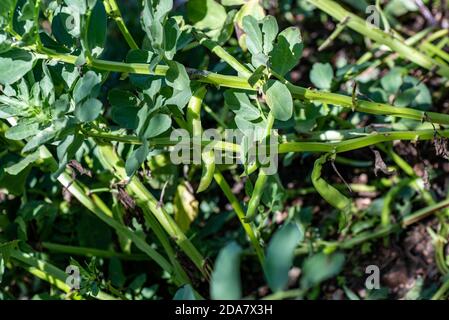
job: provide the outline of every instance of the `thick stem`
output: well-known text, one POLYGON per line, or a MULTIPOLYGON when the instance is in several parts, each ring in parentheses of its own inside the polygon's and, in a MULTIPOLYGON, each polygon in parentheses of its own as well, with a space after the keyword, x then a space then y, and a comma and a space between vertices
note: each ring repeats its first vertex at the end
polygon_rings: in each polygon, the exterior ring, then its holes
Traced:
MULTIPOLYGON (((208 279, 209 277, 208 271, 206 267, 206 261, 185 235, 169 214, 159 205, 158 201, 145 187, 135 175, 129 181, 126 188, 135 196, 138 205, 148 209, 156 218, 163 228, 185 253, 191 260, 202 274, 208 279)), ((124 167, 124 163, 115 152, 110 144, 99 141, 98 146, 102 162, 106 165, 108 169, 112 172, 122 181, 128 181, 128 177, 124 167)))
POLYGON ((54 252, 70 254, 90 257, 94 257, 111 258, 115 257, 123 260, 140 261, 145 261, 149 260, 147 255, 139 254, 127 254, 113 251, 109 250, 104 250, 95 248, 91 248, 65 245, 47 242, 42 242, 42 247, 50 251, 54 252))
MULTIPOLYGON (((427 112, 411 108, 401 107, 397 107, 386 104, 358 99, 355 107, 353 103, 352 97, 323 91, 312 90, 286 83, 294 98, 310 101, 314 101, 341 106, 353 110, 370 114, 381 115, 387 115, 416 120, 420 121, 427 120, 435 124, 449 124, 449 115, 435 112, 427 112)), ((87 64, 95 69, 113 72, 118 72, 149 75, 154 75, 165 76, 169 67, 163 65, 159 65, 151 72, 148 64, 136 63, 125 63, 95 59, 87 64)), ((218 86, 255 91, 258 89, 251 86, 246 79, 235 76, 224 75, 206 71, 188 69, 189 76, 193 80, 218 86)), ((37 56, 41 58, 47 58, 72 64, 75 64, 77 57, 64 54, 58 53, 46 48, 41 50, 43 54, 37 56)))

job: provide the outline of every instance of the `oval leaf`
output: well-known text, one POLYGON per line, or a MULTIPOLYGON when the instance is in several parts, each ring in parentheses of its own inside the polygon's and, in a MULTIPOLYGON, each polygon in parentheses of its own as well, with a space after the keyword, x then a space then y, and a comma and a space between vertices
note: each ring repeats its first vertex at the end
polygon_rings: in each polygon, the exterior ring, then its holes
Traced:
POLYGON ((80 104, 76 106, 74 114, 77 117, 79 121, 84 122, 89 122, 94 120, 101 114, 102 110, 102 102, 97 99, 93 98, 89 98, 89 99, 80 104))
POLYGON ((242 250, 238 243, 232 242, 221 250, 217 258, 211 280, 211 295, 212 299, 232 300, 241 299, 240 267, 240 255, 242 250))
POLYGON ((288 274, 293 262, 294 250, 303 237, 303 234, 295 223, 290 223, 280 228, 273 236, 268 246, 264 268, 265 274, 268 284, 273 291, 276 292, 284 289, 288 282, 288 274))
POLYGON ((159 135, 168 130, 171 126, 171 124, 172 120, 171 120, 170 116, 169 116, 165 114, 155 114, 150 120, 147 127, 144 132, 143 137, 147 139, 150 138, 155 137, 159 135))
POLYGON ((338 274, 341 270, 344 264, 345 259, 344 254, 340 253, 336 253, 329 255, 322 253, 318 253, 306 259, 303 265, 302 271, 303 275, 301 279, 301 288, 307 289, 316 285, 323 281, 332 277, 338 274))
POLYGON ((0 84, 10 84, 14 83, 19 80, 28 72, 33 68, 34 60, 34 56, 27 51, 20 49, 13 49, 0 54, 0 84))
POLYGON ((292 116, 293 112, 293 100, 291 94, 286 85, 276 80, 269 80, 264 87, 265 91, 266 98, 266 102, 272 111, 274 116, 278 120, 285 121, 289 120, 292 116))

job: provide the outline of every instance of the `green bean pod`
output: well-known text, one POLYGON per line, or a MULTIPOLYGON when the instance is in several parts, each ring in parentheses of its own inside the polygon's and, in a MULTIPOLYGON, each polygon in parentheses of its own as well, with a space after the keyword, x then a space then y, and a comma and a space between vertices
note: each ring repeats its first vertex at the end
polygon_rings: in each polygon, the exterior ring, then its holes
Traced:
MULTIPOLYGON (((207 91, 205 87, 201 86, 200 88, 195 91, 192 97, 189 102, 187 109, 187 119, 188 127, 194 139, 201 137, 202 133, 201 116, 201 108, 204 97, 207 91)), ((214 150, 207 150, 201 153, 202 161, 202 174, 197 193, 201 192, 207 189, 212 182, 215 170, 214 150)))
POLYGON ((335 188, 329 184, 321 177, 321 173, 323 164, 327 162, 329 154, 325 154, 316 160, 314 166, 311 177, 314 186, 317 191, 323 198, 327 202, 334 207, 342 211, 347 212, 351 209, 352 203, 350 199, 345 196, 339 191, 335 188))
POLYGON ((200 183, 197 190, 197 194, 207 189, 212 181, 214 176, 215 168, 215 155, 214 150, 210 149, 212 150, 202 152, 202 173, 200 183))
POLYGON ((248 206, 246 215, 244 221, 248 223, 254 220, 255 217, 257 213, 257 209, 259 205, 264 189, 268 177, 264 171, 264 168, 260 168, 259 174, 254 187, 248 206))

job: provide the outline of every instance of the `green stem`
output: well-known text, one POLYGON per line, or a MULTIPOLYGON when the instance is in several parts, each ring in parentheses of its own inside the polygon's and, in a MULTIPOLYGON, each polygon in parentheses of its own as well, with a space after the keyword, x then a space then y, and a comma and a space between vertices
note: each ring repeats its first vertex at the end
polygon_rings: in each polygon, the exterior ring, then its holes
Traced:
POLYGON ((47 242, 42 242, 42 247, 50 251, 54 252, 70 254, 91 257, 111 258, 115 257, 123 260, 140 261, 144 261, 148 260, 148 256, 141 254, 126 254, 113 251, 109 250, 104 250, 100 249, 83 247, 66 245, 59 244, 47 242))
POLYGON ((128 45, 131 49, 139 49, 139 47, 130 33, 123 19, 122 15, 118 6, 115 0, 103 0, 104 5, 107 13, 116 23, 118 27, 125 39, 128 45))
MULTIPOLYGON (((248 204, 247 213, 245 217, 245 222, 249 222, 253 221, 257 213, 257 210, 262 196, 265 188, 265 185, 268 179, 268 176, 263 166, 259 169, 259 173, 250 199, 248 204)), ((268 140, 271 133, 270 133, 274 123, 274 117, 271 111, 268 115, 266 131, 265 138, 268 140)))
MULTIPOLYGON (((356 106, 353 105, 352 97, 323 91, 312 90, 286 83, 293 97, 301 100, 314 101, 341 106, 353 110, 378 115, 388 115, 421 121, 428 118, 430 122, 437 124, 449 124, 449 115, 435 112, 425 112, 420 110, 409 108, 396 107, 386 104, 363 100, 358 100, 356 106)), ((89 67, 112 72, 118 72, 149 75, 154 75, 165 76, 168 69, 166 65, 159 65, 151 72, 148 64, 136 63, 126 63, 94 59, 88 63, 89 67)), ((188 69, 189 76, 192 80, 224 87, 255 91, 258 89, 251 86, 246 79, 235 76, 231 76, 214 73, 213 72, 188 69)), ((46 48, 41 50, 43 54, 36 57, 52 59, 66 63, 75 64, 77 57, 64 54, 58 53, 46 48)))
MULTIPOLYGON (((130 179, 127 185, 127 189, 135 196, 138 205, 149 210, 156 218, 163 228, 185 253, 191 260, 202 274, 208 279, 209 275, 207 270, 206 261, 182 231, 165 209, 159 205, 158 201, 145 187, 135 175, 130 179)), ((102 161, 107 168, 116 175, 116 177, 122 181, 128 181, 128 178, 124 167, 124 163, 115 152, 111 145, 100 141, 98 143, 99 152, 102 161)))
MULTIPOLYGON (((307 152, 330 153, 342 153, 378 144, 383 142, 387 142, 397 140, 406 140, 415 141, 432 140, 437 133, 444 137, 449 138, 449 129, 443 130, 439 130, 427 129, 429 130, 405 131, 389 131, 375 132, 359 138, 352 138, 337 142, 321 142, 299 141, 290 141, 279 143, 277 153, 282 154, 293 152, 307 152)), ((99 138, 109 141, 115 141, 133 144, 142 144, 136 136, 124 136, 106 133, 91 131, 84 131, 89 136, 99 138)), ((240 152, 240 146, 229 142, 222 141, 202 140, 202 145, 205 146, 214 142, 213 149, 234 152, 240 152)), ((167 138, 154 138, 149 143, 154 146, 172 146, 178 143, 167 138)))
POLYGON ((235 212, 251 242, 262 266, 264 265, 264 253, 259 241, 254 231, 253 225, 245 221, 245 214, 238 200, 233 193, 229 185, 224 178, 222 174, 219 170, 215 170, 214 179, 221 189, 225 195, 235 212))
POLYGON ((204 46, 223 60, 239 73, 239 75, 246 79, 250 78, 252 74, 249 70, 217 43, 214 41, 207 38, 204 34, 197 32, 194 33, 200 44, 204 46))
MULTIPOLYGON (((122 135, 96 131, 92 130, 83 130, 83 133, 87 136, 107 141, 113 141, 136 145, 142 145, 142 140, 135 136, 127 135, 122 135)), ((202 146, 206 146, 212 144, 211 148, 215 150, 219 150, 231 152, 240 152, 240 145, 234 144, 229 142, 203 139, 202 138, 201 143, 202 146)), ((179 141, 168 138, 152 138, 149 142, 149 146, 160 147, 167 147, 177 145, 179 141)))
MULTIPOLYGON (((340 142, 332 143, 308 142, 287 142, 279 144, 278 153, 301 152, 320 152, 339 153, 346 152, 362 148, 384 142, 398 140, 410 140, 414 141, 423 140, 432 140, 437 131, 432 130, 420 130, 416 131, 407 131, 374 133, 364 137, 345 140, 340 142)), ((449 137, 449 130, 437 130, 438 133, 445 137, 449 137)))

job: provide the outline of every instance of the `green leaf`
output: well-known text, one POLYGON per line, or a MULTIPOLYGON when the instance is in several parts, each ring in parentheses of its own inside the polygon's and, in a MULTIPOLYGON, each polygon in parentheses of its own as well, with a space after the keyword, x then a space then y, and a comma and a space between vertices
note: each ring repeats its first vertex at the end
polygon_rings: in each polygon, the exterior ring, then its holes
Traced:
POLYGON ((114 89, 109 92, 108 99, 112 106, 111 112, 111 116, 114 121, 124 128, 131 129, 136 129, 138 124, 137 114, 139 110, 138 105, 139 101, 136 96, 127 91, 116 89, 114 89))
POLYGON ((87 43, 91 52, 94 57, 98 57, 102 53, 104 46, 106 38, 107 26, 107 15, 102 1, 98 0, 95 5, 91 13, 88 27, 87 36, 87 43))
POLYGON ((171 98, 167 99, 166 104, 172 104, 177 105, 180 109, 184 108, 191 96, 190 81, 189 77, 185 68, 182 64, 174 61, 167 61, 169 68, 166 74, 166 82, 169 86, 173 88, 173 93, 171 98))
POLYGON ((13 84, 19 80, 34 67, 34 56, 30 52, 20 49, 15 48, 8 51, 4 52, 0 54, 0 84, 13 84))
POLYGON ((13 250, 17 248, 19 241, 20 240, 12 240, 14 241, 5 242, 0 244, 0 255, 7 263, 13 250))
POLYGON ((30 169, 29 167, 24 170, 22 170, 19 174, 15 175, 10 175, 7 173, 2 174, 1 169, 1 162, 0 165, 0 188, 3 188, 9 191, 7 192, 13 195, 18 196, 19 196, 23 194, 25 190, 25 185, 30 169))
POLYGON ((56 128, 52 125, 38 132, 38 133, 31 138, 23 148, 21 151, 25 153, 33 151, 38 147, 54 138, 58 130, 59 129, 61 130, 62 128, 56 128))
POLYGON ((68 90, 72 90, 75 84, 79 77, 79 73, 74 65, 64 65, 62 68, 61 73, 61 77, 65 86, 68 90))
POLYGON ((432 105, 432 96, 427 86, 423 82, 416 78, 410 76, 406 76, 400 89, 400 92, 397 97, 395 101, 395 105, 400 106, 406 106, 420 109, 421 110, 429 110, 432 105))
POLYGON ((112 285, 116 287, 121 288, 124 286, 126 279, 125 275, 123 274, 123 270, 121 262, 117 257, 112 257, 109 262, 109 269, 108 267, 109 274, 109 278, 111 281, 112 285))
POLYGON ((81 135, 75 134, 69 134, 60 142, 56 149, 59 165, 57 171, 53 173, 53 176, 56 177, 65 169, 66 165, 69 161, 69 160, 73 159, 76 153, 81 147, 84 139, 81 135))
POLYGON ((16 125, 12 127, 11 127, 5 132, 5 136, 7 139, 14 140, 20 140, 28 138, 28 137, 36 135, 39 131, 39 123, 37 122, 33 119, 25 119, 20 122, 16 125))
POLYGON ((228 107, 237 115, 242 118, 250 121, 257 119, 261 116, 260 110, 253 105, 248 97, 247 93, 241 91, 233 90, 227 90, 224 94, 225 102, 228 107))
POLYGON ((402 107, 404 107, 411 106, 413 101, 415 100, 419 93, 419 89, 415 88, 410 88, 408 89, 403 91, 398 94, 395 100, 395 106, 402 107))
POLYGON ((301 278, 301 288, 308 289, 336 275, 341 271, 344 264, 345 258, 344 254, 340 253, 334 253, 329 255, 322 253, 318 253, 306 259, 303 265, 302 270, 303 274, 301 278))
POLYGON ((177 42, 181 34, 177 22, 174 18, 169 18, 164 25, 164 42, 163 46, 165 51, 165 57, 170 60, 172 60, 177 50, 177 42))
POLYGON ((17 3, 17 0, 4 0, 0 1, 0 25, 3 24, 7 25, 12 17, 12 16, 17 3))
POLYGON ((163 55, 162 48, 163 44, 164 34, 163 23, 167 15, 171 10, 173 6, 173 1, 169 0, 165 0, 155 1, 146 0, 144 3, 144 9, 142 15, 142 23, 149 39, 152 47, 158 54, 163 55))
POLYGON ((242 249, 236 242, 232 242, 221 250, 215 262, 214 270, 212 274, 210 292, 211 290, 211 298, 217 300, 235 300, 240 299, 242 294, 240 278, 240 257, 242 249))
POLYGON ((246 34, 246 44, 248 49, 252 55, 256 55, 263 52, 263 40, 262 33, 260 29, 258 21, 252 16, 248 15, 243 18, 243 28, 246 34))
POLYGON ((190 284, 187 284, 182 287, 178 289, 173 298, 173 300, 197 300, 195 296, 194 290, 190 284))
POLYGON ((294 252, 295 248, 303 238, 303 234, 295 223, 289 223, 281 227, 273 236, 268 246, 264 268, 265 274, 269 287, 275 292, 285 289, 288 282, 288 273, 293 264, 294 252))
POLYGON ((390 94, 393 94, 397 93, 403 82, 403 68, 392 68, 381 80, 381 82, 382 88, 390 94))
POLYGON ((310 79, 313 84, 318 88, 325 90, 330 90, 332 82, 334 76, 332 66, 328 63, 315 63, 312 68, 310 72, 310 79))
POLYGON ((267 56, 273 49, 273 43, 279 31, 276 19, 272 16, 266 16, 262 21, 263 44, 263 51, 267 56))
POLYGON ((289 27, 281 32, 278 36, 275 44, 270 56, 271 68, 275 71, 281 75, 285 75, 285 74, 293 69, 298 63, 301 57, 303 49, 303 44, 301 35, 300 30, 296 27, 289 27))
MULTIPOLYGON (((152 71, 161 60, 161 57, 149 51, 138 49, 132 50, 128 53, 126 58, 126 62, 131 63, 144 63, 149 64, 149 70, 152 71)), ((130 79, 133 85, 143 89, 150 87, 157 77, 151 75, 129 74, 130 79)))
POLYGON ((145 160, 149 152, 148 142, 144 140, 144 143, 139 147, 132 152, 128 157, 125 164, 125 170, 128 177, 132 177, 135 173, 140 167, 145 160))
POLYGON ((181 64, 177 62, 173 61, 168 61, 167 64, 168 62, 169 69, 167 70, 166 77, 167 84, 173 88, 173 89, 181 91, 185 89, 190 87, 190 80, 186 70, 184 66, 181 64))
POLYGON ((173 6, 173 1, 171 0, 153 0, 152 2, 155 9, 155 18, 160 20, 162 19, 172 10, 173 6))
POLYGON ((58 42, 70 48, 72 46, 75 44, 75 39, 69 31, 73 31, 73 29, 67 29, 73 25, 67 22, 72 20, 74 25, 77 20, 68 13, 64 12, 58 12, 53 18, 51 22, 51 30, 53 35, 58 42))
POLYGON ((188 19, 193 25, 196 29, 204 31, 208 37, 214 40, 217 40, 223 27, 225 24, 227 16, 225 8, 221 4, 214 0, 191 0, 187 2, 187 15, 188 19))
POLYGON ((89 97, 95 97, 99 94, 101 79, 99 75, 92 71, 88 71, 85 75, 78 80, 75 86, 73 93, 73 97, 76 104, 89 97))
POLYGON ((293 113, 293 100, 291 94, 286 85, 276 80, 268 80, 264 87, 264 91, 266 98, 266 102, 272 111, 275 119, 283 121, 287 121, 292 117, 293 113))
POLYGON ((166 114, 157 114, 153 116, 152 116, 149 121, 147 126, 142 136, 143 138, 147 139, 158 136, 168 130, 171 126, 172 121, 170 116, 166 114))
POLYGON ((102 104, 98 99, 94 98, 89 98, 80 104, 76 105, 74 113, 77 118, 80 122, 89 122, 94 120, 101 114, 103 105, 102 104))
POLYGON ((36 152, 30 154, 21 159, 20 161, 10 166, 5 168, 5 172, 6 172, 11 175, 16 175, 23 171, 25 169, 31 164, 38 160, 40 156, 40 152, 36 150, 36 152))
POLYGON ((255 136, 250 136, 252 142, 254 138, 256 141, 260 141, 265 137, 265 133, 267 124, 265 119, 260 119, 260 121, 249 121, 237 115, 235 118, 235 122, 237 127, 243 134, 247 135, 249 134, 255 136))

